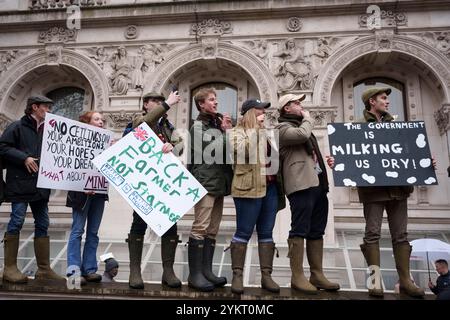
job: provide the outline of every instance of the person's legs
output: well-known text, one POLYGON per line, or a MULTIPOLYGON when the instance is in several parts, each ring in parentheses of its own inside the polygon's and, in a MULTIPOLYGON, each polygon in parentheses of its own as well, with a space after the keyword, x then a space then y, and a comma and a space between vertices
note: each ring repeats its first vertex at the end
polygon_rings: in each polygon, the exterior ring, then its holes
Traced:
POLYGON ((231 289, 233 293, 240 294, 244 292, 243 281, 243 272, 247 247, 247 244, 251 237, 262 205, 262 198, 240 198, 236 197, 233 198, 236 209, 236 231, 231 241, 230 249, 231 249, 232 268, 233 274, 231 289))
POLYGON ((19 235, 25 220, 26 212, 28 206, 28 202, 12 202, 11 204, 11 208, 12 210, 10 215, 10 219, 7 228, 7 234, 12 235, 19 235))
POLYGON ((38 201, 30 202, 30 206, 35 220, 35 230, 34 247, 38 269, 35 275, 35 279, 56 280, 65 281, 65 279, 54 272, 50 267, 50 241, 47 232, 49 224, 48 211, 48 200, 40 200, 38 201))
POLYGON ((87 218, 87 210, 89 203, 89 199, 84 210, 72 208, 72 218, 73 218, 71 230, 67 247, 67 267, 76 266, 81 270, 82 266, 81 251, 81 243, 87 218))
MULTIPOLYGON (((82 275, 95 274, 98 268, 96 256, 99 240, 98 233, 100 226, 104 210, 105 200, 104 196, 100 195, 95 195, 91 198, 91 202, 87 214, 86 238, 83 251, 82 267, 81 269, 82 275)), ((96 280, 101 281, 101 275, 94 276, 92 280, 96 280)), ((85 279, 89 281, 89 278, 85 279)))
POLYGON ((313 195, 316 200, 311 218, 311 228, 306 241, 307 256, 310 267, 310 271, 311 275, 309 281, 317 288, 332 291, 339 290, 340 288, 339 284, 330 282, 325 276, 323 272, 323 237, 327 223, 328 211, 328 199, 326 190, 320 186, 313 189, 313 195))
POLYGON ((363 244, 359 245, 364 256, 368 266, 371 272, 370 276, 373 280, 368 288, 368 292, 370 296, 381 297, 384 295, 383 289, 381 283, 380 260, 379 240, 381 236, 381 231, 382 219, 385 206, 385 202, 374 202, 370 203, 363 203, 363 212, 366 222, 365 231, 365 235, 363 239, 363 244))
POLYGON ((39 238, 40 237, 46 237, 49 225, 48 206, 48 200, 41 200, 32 202, 29 203, 33 214, 35 226, 35 237, 39 238))
POLYGON ((314 204, 314 199, 312 196, 312 191, 310 187, 309 189, 298 191, 288 196, 291 209, 291 214, 292 218, 288 241, 289 251, 288 256, 290 259, 290 266, 292 274, 291 281, 291 287, 304 293, 309 294, 317 294, 317 288, 312 285, 305 276, 303 268, 304 244, 305 237, 309 234, 310 228, 310 221, 314 204))
POLYGON ((162 284, 168 285, 169 287, 176 288, 181 287, 181 282, 176 276, 173 267, 175 259, 176 249, 179 242, 179 238, 177 232, 177 224, 175 223, 161 238, 161 254, 163 269, 162 280, 162 284))
POLYGON ((262 206, 262 198, 241 198, 235 197, 233 199, 235 204, 236 210, 236 231, 232 239, 232 242, 248 243, 251 237, 259 216, 262 206))
POLYGON ((220 196, 215 198, 214 204, 211 212, 211 216, 210 223, 206 230, 206 236, 204 240, 203 255, 203 274, 209 282, 211 282, 217 287, 221 287, 227 283, 226 277, 218 277, 213 273, 212 268, 214 254, 216 241, 215 239, 218 232, 222 216, 223 209, 223 205, 224 197, 220 196))
POLYGON ((141 266, 142 254, 144 238, 147 227, 147 225, 140 215, 133 211, 133 219, 129 234, 126 240, 128 244, 129 252, 130 269, 129 278, 129 287, 136 289, 144 289, 144 284, 141 273, 141 266))
POLYGON ((291 229, 289 232, 289 238, 299 237, 306 238, 310 232, 311 218, 313 211, 315 201, 312 188, 308 188, 308 189, 295 192, 289 195, 288 198, 290 204, 291 212, 291 229))
POLYGON ((189 268, 188 285, 193 288, 202 291, 210 291, 214 289, 214 284, 207 280, 203 273, 203 267, 204 245, 208 227, 210 225, 212 212, 215 201, 215 197, 207 193, 194 207, 194 219, 190 235, 188 249, 188 260, 189 268))
POLYGON ((410 274, 410 257, 412 248, 407 239, 407 199, 401 200, 392 200, 387 202, 386 208, 393 246, 393 251, 396 264, 396 268, 399 276, 400 287, 400 293, 405 293, 413 297, 423 297, 425 294, 423 290, 419 288, 411 281, 410 274))

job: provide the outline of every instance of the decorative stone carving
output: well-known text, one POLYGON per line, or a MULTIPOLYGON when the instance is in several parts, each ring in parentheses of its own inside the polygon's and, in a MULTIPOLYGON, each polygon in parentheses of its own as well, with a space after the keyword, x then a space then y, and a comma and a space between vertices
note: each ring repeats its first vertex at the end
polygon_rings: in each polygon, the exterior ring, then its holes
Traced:
POLYGON ((204 59, 215 59, 217 55, 218 41, 218 36, 207 36, 201 38, 201 41, 203 56, 204 59))
POLYGON ((48 45, 45 47, 45 51, 47 60, 47 64, 52 65, 59 65, 61 62, 61 58, 62 46, 60 45, 48 45))
POLYGON ((425 42, 431 46, 437 49, 442 53, 448 58, 450 59, 450 32, 426 32, 419 34, 420 38, 425 42))
POLYGON ((376 41, 376 45, 379 51, 390 51, 394 34, 393 30, 387 30, 384 29, 380 30, 376 30, 375 33, 376 41))
POLYGON ((434 113, 434 117, 436 122, 439 129, 440 135, 444 135, 450 128, 450 105, 446 104, 448 105, 444 105, 438 110, 434 113))
MULTIPOLYGON (((370 36, 352 41, 346 46, 331 56, 332 60, 328 59, 322 68, 318 77, 314 88, 313 103, 317 105, 330 105, 331 95, 331 90, 338 76, 347 65, 362 55, 377 51, 378 49, 376 42, 375 36, 370 36)), ((392 51, 400 52, 420 58, 435 74, 444 87, 446 94, 450 95, 450 67, 447 59, 440 55, 436 54, 436 50, 422 40, 418 40, 408 36, 394 34, 391 41, 390 46, 392 51)))
POLYGON ((219 19, 206 19, 201 22, 191 26, 190 34, 198 36, 209 35, 217 35, 222 36, 220 35, 232 33, 233 27, 232 29, 231 23, 227 22, 220 21, 219 19))
POLYGON ((94 60, 97 65, 102 69, 104 68, 104 65, 108 58, 108 56, 105 51, 105 49, 102 45, 101 47, 97 47, 89 48, 86 49, 88 56, 93 60, 94 60))
POLYGON ((28 52, 26 51, 13 50, 10 50, 6 51, 0 52, 0 74, 5 71, 7 71, 14 62, 18 59, 23 56, 28 52))
POLYGON ((300 18, 298 17, 290 17, 287 22, 287 23, 286 27, 288 31, 293 32, 297 32, 302 28, 303 24, 300 18))
POLYGON ((138 88, 143 89, 144 85, 144 75, 148 72, 152 72, 156 67, 159 64, 164 60, 163 53, 163 48, 159 45, 151 45, 147 45, 141 46, 138 50, 137 56, 133 57, 133 71, 131 77, 131 88, 135 89, 138 88))
POLYGON ((0 113, 0 134, 3 133, 3 132, 9 124, 13 122, 13 120, 12 120, 8 117, 3 114, 0 113))
POLYGON ((319 109, 315 108, 308 108, 310 112, 311 118, 314 119, 314 127, 317 128, 322 128, 326 127, 328 122, 329 123, 334 122, 335 119, 337 115, 337 113, 336 109, 332 110, 319 109))
POLYGON ((131 74, 133 67, 131 60, 128 56, 127 50, 124 46, 120 46, 110 59, 111 63, 112 72, 109 78, 109 83, 113 94, 121 95, 125 95, 127 92, 131 83, 131 74))
POLYGON ((277 80, 278 86, 280 91, 289 91, 298 89, 303 90, 309 90, 312 88, 313 80, 310 61, 306 60, 303 52, 303 48, 298 46, 292 38, 290 38, 279 44, 279 50, 273 54, 274 60, 273 67, 272 65, 274 75, 277 80))
POLYGON ((124 34, 125 38, 129 40, 134 39, 136 39, 138 35, 138 31, 137 26, 133 25, 129 25, 131 26, 127 26, 124 32, 124 34))
POLYGON ((52 27, 47 30, 48 31, 43 31, 39 33, 38 40, 39 43, 63 43, 72 42, 76 41, 77 31, 76 29, 70 29, 63 27, 52 27))
POLYGON ((68 7, 72 5, 76 5, 82 7, 96 7, 103 6, 107 4, 107 0, 28 0, 28 8, 32 10, 53 9, 57 9, 64 8, 68 7))
MULTIPOLYGON (((386 11, 387 10, 381 10, 381 19, 382 27, 387 27, 406 26, 407 24, 407 17, 405 13, 396 13, 390 10, 386 11)), ((369 16, 369 14, 359 15, 359 23, 360 27, 366 28, 367 26, 367 20, 369 16)))
POLYGON ((265 65, 269 66, 269 51, 268 44, 266 40, 255 40, 253 41, 246 41, 244 42, 249 49, 259 58, 263 61, 265 65))
POLYGON ((104 114, 111 120, 111 123, 115 129, 122 129, 126 127, 132 120, 135 113, 131 112, 126 112, 123 110, 119 111, 121 112, 116 112, 104 114))
POLYGON ((266 109, 265 116, 266 128, 273 128, 278 124, 279 112, 277 109, 269 108, 271 109, 266 109))
MULTIPOLYGON (((217 57, 235 63, 253 77, 262 101, 277 101, 276 84, 272 75, 267 71, 267 67, 258 59, 254 58, 249 50, 245 50, 235 45, 224 42, 218 42, 217 57)), ((164 63, 158 68, 155 71, 146 83, 145 91, 162 91, 166 80, 171 78, 177 70, 179 70, 186 64, 203 58, 203 51, 200 44, 196 44, 181 48, 176 51, 172 50, 165 58, 164 63)))

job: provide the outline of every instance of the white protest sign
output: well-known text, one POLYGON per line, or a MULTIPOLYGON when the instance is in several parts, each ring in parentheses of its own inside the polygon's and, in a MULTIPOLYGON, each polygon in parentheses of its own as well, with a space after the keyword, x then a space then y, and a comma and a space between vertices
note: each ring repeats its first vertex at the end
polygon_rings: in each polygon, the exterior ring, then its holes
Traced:
POLYGON ((92 159, 110 146, 113 135, 111 131, 52 114, 47 112, 45 120, 37 187, 53 189, 78 191, 82 192, 91 191, 98 193, 107 193, 108 186, 108 182, 92 163, 92 159))
POLYGON ((99 170, 117 190, 121 195, 153 230, 160 237, 190 209, 207 194, 206 190, 190 173, 172 153, 163 154, 162 149, 163 144, 158 137, 147 124, 143 123, 93 160, 99 170))

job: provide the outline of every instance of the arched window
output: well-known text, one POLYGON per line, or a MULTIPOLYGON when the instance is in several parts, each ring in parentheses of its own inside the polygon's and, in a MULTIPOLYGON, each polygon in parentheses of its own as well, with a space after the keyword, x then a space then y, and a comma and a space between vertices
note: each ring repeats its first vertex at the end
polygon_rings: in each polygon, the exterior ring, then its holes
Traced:
POLYGON ((55 102, 54 106, 52 108, 52 113, 58 115, 75 120, 78 120, 80 115, 83 110, 83 104, 84 100, 85 92, 84 90, 76 87, 64 87, 53 90, 46 95, 55 102))
POLYGON ((197 117, 199 113, 196 106, 193 98, 196 93, 202 88, 212 88, 216 91, 217 95, 218 104, 217 109, 219 113, 228 113, 231 117, 233 125, 235 125, 237 121, 237 89, 234 87, 225 83, 209 83, 196 87, 191 92, 192 101, 191 99, 191 125, 197 117))
POLYGON ((386 78, 376 77, 363 80, 356 83, 353 90, 354 94, 355 118, 356 122, 363 118, 363 111, 365 107, 362 101, 361 96, 363 92, 367 87, 371 87, 375 86, 380 87, 389 87, 392 91, 389 96, 389 105, 388 112, 394 117, 396 121, 407 121, 407 115, 405 105, 405 93, 404 86, 402 83, 392 79, 386 78))

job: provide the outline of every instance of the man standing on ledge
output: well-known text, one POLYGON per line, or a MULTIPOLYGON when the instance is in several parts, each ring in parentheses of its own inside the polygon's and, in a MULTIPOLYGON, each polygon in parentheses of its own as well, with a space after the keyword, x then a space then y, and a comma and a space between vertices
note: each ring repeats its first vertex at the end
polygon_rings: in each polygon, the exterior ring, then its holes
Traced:
MULTIPOLYGON (((407 239, 407 199, 413 191, 413 186, 399 186, 383 187, 358 187, 359 200, 363 205, 363 211, 366 222, 364 239, 360 247, 367 262, 368 266, 377 266, 373 277, 379 277, 374 282, 381 285, 379 240, 381 236, 381 229, 383 213, 386 209, 392 241, 394 256, 400 284, 400 293, 405 293, 410 296, 415 297, 424 297, 424 291, 413 284, 410 278, 410 271, 409 262, 412 248, 407 239)), ((395 119, 388 113, 389 101, 388 96, 391 92, 390 88, 377 87, 366 89, 361 96, 365 106, 363 113, 365 119, 360 122, 390 122, 395 119)), ((383 290, 381 286, 369 289, 369 295, 374 296, 383 296, 383 290)), ((434 159, 433 166, 435 166, 434 159)))
POLYGON ((28 278, 17 269, 17 258, 20 234, 25 218, 28 205, 30 206, 35 221, 34 248, 38 269, 35 275, 35 279, 55 280, 66 280, 58 275, 50 268, 50 242, 47 233, 49 224, 48 205, 50 189, 37 188, 38 173, 44 123, 46 113, 50 111, 53 101, 43 96, 33 96, 28 98, 24 116, 19 120, 14 122, 8 126, 0 138, 0 157, 3 157, 4 165, 7 168, 5 194, 6 201, 10 201, 12 210, 11 215, 4 238, 4 254, 5 266, 2 280, 14 283, 22 283, 27 282, 28 278))

